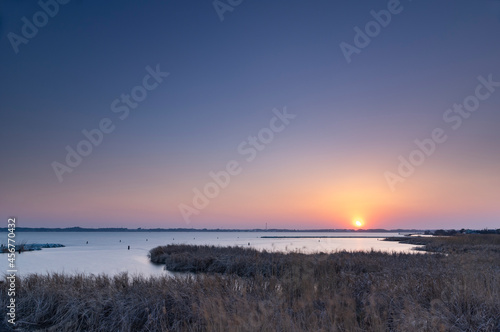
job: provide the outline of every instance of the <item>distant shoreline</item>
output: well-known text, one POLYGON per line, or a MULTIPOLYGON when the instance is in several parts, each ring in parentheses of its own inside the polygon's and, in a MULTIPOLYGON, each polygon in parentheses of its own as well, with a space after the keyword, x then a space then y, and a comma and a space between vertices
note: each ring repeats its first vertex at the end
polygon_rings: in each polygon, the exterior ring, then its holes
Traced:
MULTIPOLYGON (((306 229, 302 230, 298 229, 223 229, 214 229, 174 228, 138 228, 134 229, 128 228, 87 228, 79 227, 57 228, 47 228, 17 227, 16 232, 321 232, 350 233, 354 232, 359 233, 412 233, 419 232, 432 231, 434 230, 410 229, 389 229, 391 230, 383 229, 306 229)), ((7 232, 9 229, 5 228, 0 228, 0 232, 7 232)))
POLYGON ((386 238, 383 236, 262 236, 259 238, 272 239, 337 239, 342 238, 351 239, 364 238, 362 239, 371 238, 386 238))

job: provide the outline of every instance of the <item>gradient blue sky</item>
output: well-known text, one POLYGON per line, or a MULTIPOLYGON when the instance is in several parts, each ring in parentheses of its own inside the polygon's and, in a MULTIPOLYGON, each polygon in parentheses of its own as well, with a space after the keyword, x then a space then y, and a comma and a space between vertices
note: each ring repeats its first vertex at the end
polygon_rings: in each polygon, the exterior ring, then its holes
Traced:
POLYGON ((0 4, 0 153, 1 157, 0 217, 17 216, 21 226, 44 227, 132 227, 261 228, 266 226, 278 228, 351 228, 355 219, 363 220, 365 228, 498 228, 500 224, 500 90, 495 92, 455 132, 442 120, 445 111, 474 92, 480 75, 500 81, 500 1, 401 1, 402 10, 348 65, 339 46, 342 41, 353 44, 355 26, 363 27, 373 19, 369 11, 386 9, 389 1, 244 1, 220 21, 211 1, 73 1, 61 6, 57 15, 15 53, 7 36, 11 32, 21 34, 23 15, 30 20, 40 8, 36 1, 3 0, 0 4), (383 173, 396 171, 400 154, 406 157, 415 147, 414 140, 427 138, 435 127, 444 128, 449 137, 408 179, 391 192, 383 173), (192 205, 193 188, 202 188, 210 179, 208 172, 221 170, 232 159, 240 161, 243 171, 187 224, 179 211, 179 204, 192 205), (96 128, 102 118, 110 118, 116 127, 60 184, 50 163, 64 161, 67 146, 75 147, 84 137, 80 131, 96 128), (123 121, 110 110, 110 103, 142 82, 147 66, 156 67, 171 74, 123 121), (250 164, 237 151, 238 144, 268 125, 274 108, 298 115, 250 164))

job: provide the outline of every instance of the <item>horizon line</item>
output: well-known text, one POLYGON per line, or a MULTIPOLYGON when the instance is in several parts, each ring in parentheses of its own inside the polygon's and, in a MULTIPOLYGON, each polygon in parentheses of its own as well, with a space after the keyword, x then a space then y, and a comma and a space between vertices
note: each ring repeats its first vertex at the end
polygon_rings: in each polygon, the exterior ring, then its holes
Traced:
MULTIPOLYGON (((381 228, 361 229, 350 229, 346 228, 338 229, 318 229, 298 229, 276 228, 269 229, 255 228, 251 229, 237 228, 233 229, 229 228, 159 228, 145 228, 107 227, 91 228, 76 226, 72 227, 16 227, 16 231, 65 231, 72 232, 97 231, 108 232, 106 231, 141 232, 153 231, 160 232, 167 232, 171 231, 178 232, 248 232, 329 232, 421 232, 441 230, 475 230, 477 229, 467 229, 463 228, 453 229, 454 228, 446 229, 425 229, 407 228, 385 229, 381 228)), ((9 230, 5 227, 0 229, 0 232, 5 232, 9 230)), ((478 229, 477 230, 488 230, 488 228, 478 229)))

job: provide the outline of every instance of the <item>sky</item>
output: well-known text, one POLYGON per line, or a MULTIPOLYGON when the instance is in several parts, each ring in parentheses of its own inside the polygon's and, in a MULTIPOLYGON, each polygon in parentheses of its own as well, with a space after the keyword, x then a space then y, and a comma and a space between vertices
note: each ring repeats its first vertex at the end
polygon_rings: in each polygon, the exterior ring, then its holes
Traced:
POLYGON ((3 0, 0 5, 0 218, 17 217, 19 227, 25 227, 238 228, 339 229, 359 227, 367 229, 415 228, 420 229, 500 228, 500 63, 500 1, 488 0, 397 1, 253 0, 196 1, 56 0, 29 1, 3 0))

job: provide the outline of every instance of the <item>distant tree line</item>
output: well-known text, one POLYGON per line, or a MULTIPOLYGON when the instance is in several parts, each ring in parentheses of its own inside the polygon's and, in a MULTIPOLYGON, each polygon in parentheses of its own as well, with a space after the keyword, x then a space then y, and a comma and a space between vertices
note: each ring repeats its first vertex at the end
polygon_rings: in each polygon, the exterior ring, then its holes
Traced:
POLYGON ((458 230, 453 229, 449 230, 445 230, 441 229, 433 231, 427 231, 423 234, 429 235, 442 236, 450 236, 462 234, 500 234, 500 229, 485 229, 479 230, 463 229, 458 230))

